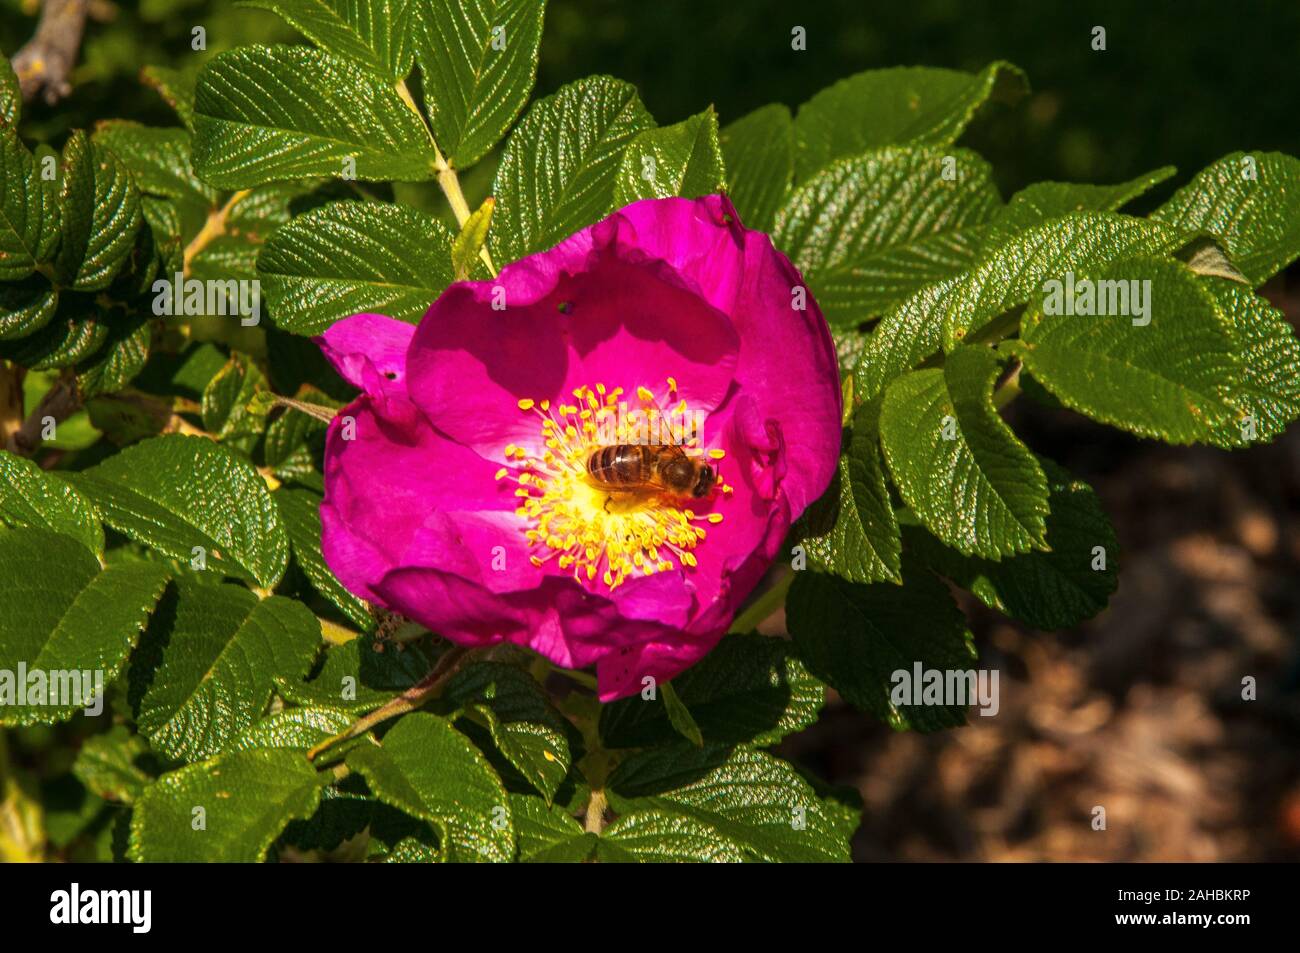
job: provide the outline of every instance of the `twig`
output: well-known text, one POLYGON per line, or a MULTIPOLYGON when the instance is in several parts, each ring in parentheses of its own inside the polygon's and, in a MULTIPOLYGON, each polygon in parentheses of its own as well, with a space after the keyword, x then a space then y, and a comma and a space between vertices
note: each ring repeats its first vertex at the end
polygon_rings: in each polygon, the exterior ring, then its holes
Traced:
POLYGON ((343 732, 326 739, 308 751, 307 758, 313 760, 328 749, 342 742, 361 736, 375 726, 389 719, 416 709, 438 694, 446 682, 459 670, 470 650, 464 647, 455 646, 449 649, 441 656, 432 671, 421 681, 373 712, 359 719, 343 732))
POLYGON ((39 404, 25 420, 19 429, 10 435, 5 448, 16 454, 29 456, 39 448, 44 439, 42 433, 47 419, 52 419, 56 425, 70 417, 82 407, 82 399, 74 377, 69 375, 61 378, 44 396, 39 404))
POLYGON ((53 105, 71 92, 69 76, 77 58, 83 34, 87 10, 87 0, 43 0, 41 13, 34 35, 12 58, 12 66, 19 81, 24 101, 30 101, 40 92, 46 104, 53 105))
POLYGON ((210 212, 202 228, 186 246, 183 253, 183 272, 187 277, 190 273, 192 259, 212 241, 225 233, 226 220, 235 205, 250 194, 250 189, 235 191, 222 206, 210 212))

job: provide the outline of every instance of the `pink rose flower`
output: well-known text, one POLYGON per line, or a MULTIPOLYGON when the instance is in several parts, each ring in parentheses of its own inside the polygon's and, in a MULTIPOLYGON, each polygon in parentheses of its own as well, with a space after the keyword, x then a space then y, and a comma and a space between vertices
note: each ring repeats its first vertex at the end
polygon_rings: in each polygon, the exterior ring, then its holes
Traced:
POLYGON ((322 547, 327 562, 348 589, 465 646, 507 641, 530 647, 564 668, 595 666, 602 701, 640 692, 644 676, 666 681, 708 654, 775 557, 794 519, 829 486, 841 443, 841 401, 836 357, 827 325, 797 271, 764 234, 744 229, 726 197, 637 201, 555 246, 504 268, 497 279, 454 283, 435 301, 417 328, 373 313, 338 321, 319 340, 326 357, 363 394, 334 420, 327 437, 322 547), (660 446, 680 443, 691 488, 629 492, 619 480, 665 472, 652 466, 589 470, 588 461, 602 447, 621 444, 660 446))

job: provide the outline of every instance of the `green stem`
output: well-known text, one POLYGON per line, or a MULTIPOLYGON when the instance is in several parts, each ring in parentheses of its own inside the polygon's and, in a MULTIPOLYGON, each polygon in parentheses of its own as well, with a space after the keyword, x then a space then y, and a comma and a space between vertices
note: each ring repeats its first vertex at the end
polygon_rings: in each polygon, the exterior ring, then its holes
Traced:
POLYGON ((735 618, 728 632, 741 633, 752 631, 763 621, 784 605, 787 594, 795 576, 791 571, 760 596, 745 610, 735 618))

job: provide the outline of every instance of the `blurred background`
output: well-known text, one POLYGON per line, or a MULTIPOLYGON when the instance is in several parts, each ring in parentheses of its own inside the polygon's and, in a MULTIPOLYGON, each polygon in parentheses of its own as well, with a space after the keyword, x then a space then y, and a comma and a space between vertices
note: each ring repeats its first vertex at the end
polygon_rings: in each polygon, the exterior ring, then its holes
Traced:
MULTIPOLYGON (((1163 447, 1020 401, 1009 410, 1028 444, 1091 482, 1109 509, 1123 547, 1119 591, 1106 613, 1076 630, 1051 634, 1028 630, 976 605, 967 605, 984 665, 1001 671, 1001 711, 957 731, 931 736, 898 734, 832 700, 820 724, 784 745, 783 753, 835 783, 857 787, 866 806, 854 853, 861 860, 1300 860, 1300 425, 1273 445, 1236 453, 1163 447), (1091 830, 1092 808, 1106 807, 1108 830, 1091 830), (1241 700, 1241 679, 1258 680, 1258 700, 1241 700)), ((672 123, 714 103, 724 124, 770 101, 797 105, 834 80, 866 68, 916 64, 974 70, 1007 58, 1027 71, 1033 93, 1015 108, 990 110, 962 140, 993 162, 1004 195, 1039 179, 1120 181, 1169 163, 1181 174, 1145 198, 1144 212, 1207 163, 1235 149, 1300 152, 1300 4, 1289 2, 1141 4, 1128 1, 1057 4, 979 0, 910 0, 905 4, 856 0, 550 0, 539 71, 539 93, 598 71, 634 82, 659 122, 672 123), (789 48, 794 25, 807 29, 807 51, 789 48), (1106 51, 1090 48, 1094 26, 1106 27, 1106 51)), ((58 144, 71 129, 109 116, 172 125, 169 109, 136 79, 141 66, 155 64, 192 68, 206 57, 191 52, 191 29, 205 26, 209 54, 244 43, 295 40, 275 17, 222 0, 92 0, 92 16, 70 99, 56 107, 29 105, 23 132, 58 144)), ((36 0, 0 0, 0 49, 11 55, 33 30, 36 0)), ((1300 320, 1300 271, 1294 266, 1262 290, 1295 323, 1300 320)), ((471 205, 487 193, 492 157, 466 176, 471 205)), ((435 195, 410 194, 404 200, 436 202, 435 195)))

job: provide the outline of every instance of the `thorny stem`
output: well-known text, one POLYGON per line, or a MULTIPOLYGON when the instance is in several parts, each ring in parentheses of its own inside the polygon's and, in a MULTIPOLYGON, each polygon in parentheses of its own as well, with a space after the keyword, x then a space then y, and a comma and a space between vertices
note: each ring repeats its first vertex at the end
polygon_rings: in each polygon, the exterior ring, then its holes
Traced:
POLYGON ((431 672, 421 681, 373 712, 359 719, 343 732, 326 739, 307 752, 307 760, 313 760, 326 750, 340 743, 360 736, 384 721, 417 709, 438 694, 447 682, 460 668, 471 651, 465 647, 453 646, 441 656, 431 672))
MULTIPOLYGON (((459 226, 463 227, 470 216, 471 211, 465 198, 455 168, 445 159, 434 138, 432 132, 415 102, 404 80, 399 80, 396 89, 399 96, 410 110, 416 115, 425 131, 434 152, 434 165, 437 181, 446 198, 459 226)), ((487 248, 483 247, 480 251, 480 257, 494 278, 498 274, 487 248)))

